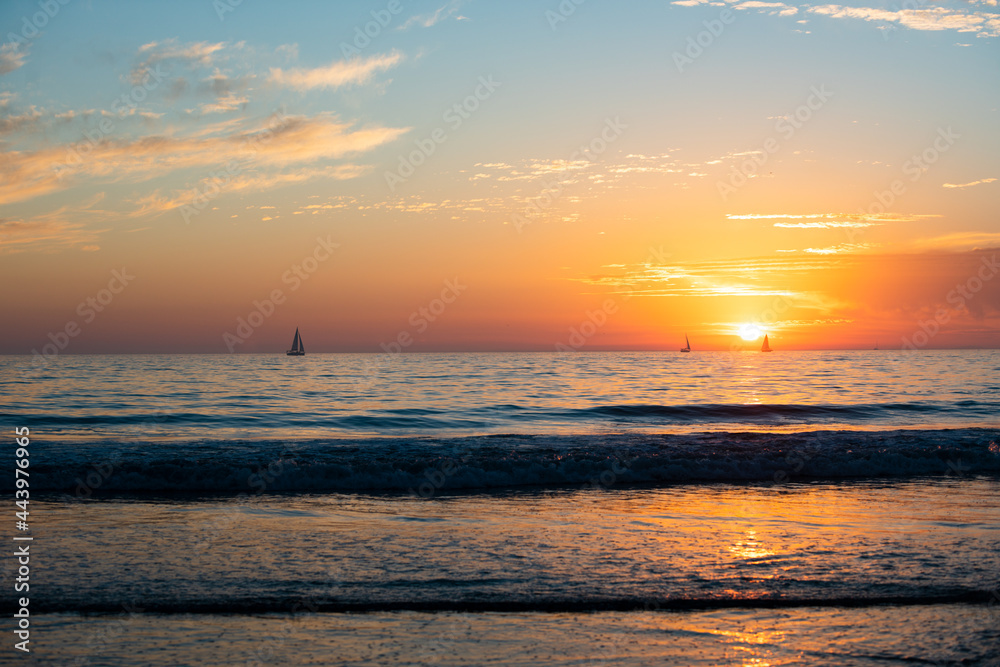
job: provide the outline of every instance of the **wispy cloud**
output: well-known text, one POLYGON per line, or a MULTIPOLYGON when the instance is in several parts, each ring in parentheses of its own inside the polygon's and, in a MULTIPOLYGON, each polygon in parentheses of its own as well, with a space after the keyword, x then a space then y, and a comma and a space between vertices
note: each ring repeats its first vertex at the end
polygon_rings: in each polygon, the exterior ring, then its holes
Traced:
MULTIPOLYGON (((443 20, 455 15, 464 3, 463 0, 453 0, 453 1, 438 8, 435 12, 428 14, 412 16, 400 26, 399 30, 405 30, 415 25, 427 28, 431 27, 443 20)), ((460 15, 455 18, 458 20, 463 20, 467 18, 460 15)))
POLYGON ((53 211, 25 219, 0 219, 0 254, 10 254, 27 251, 44 251, 49 252, 77 248, 90 251, 100 249, 97 245, 100 234, 109 230, 95 228, 88 226, 99 220, 104 222, 110 216, 110 212, 94 209, 104 198, 104 193, 100 192, 80 204, 63 206, 53 211))
POLYGON ((130 81, 136 85, 141 83, 146 75, 146 69, 155 67, 159 63, 170 60, 177 60, 185 62, 191 66, 210 67, 213 63, 213 57, 219 52, 226 48, 227 44, 223 42, 214 43, 204 42, 188 43, 182 44, 177 39, 173 38, 168 40, 150 42, 140 47, 138 53, 142 60, 130 73, 130 81))
MULTIPOLYGON (((374 168, 368 165, 347 164, 320 168, 301 168, 294 171, 279 173, 255 173, 237 176, 226 184, 226 191, 230 193, 253 192, 262 192, 283 186, 320 179, 347 180, 358 177, 370 172, 374 168)), ((213 182, 213 178, 205 178, 193 187, 164 194, 158 190, 132 200, 133 210, 128 213, 129 217, 139 218, 171 211, 189 204, 201 193, 206 191, 213 182)))
POLYGON ((7 43, 0 46, 0 75, 6 74, 16 70, 25 64, 26 58, 26 53, 20 50, 19 46, 16 42, 7 43))
POLYGON ((817 229, 838 228, 862 228, 876 226, 886 223, 911 222, 940 217, 940 214, 903 214, 887 213, 883 214, 849 213, 813 213, 809 214, 727 214, 727 220, 770 220, 793 221, 797 222, 775 222, 772 226, 782 228, 817 229), (798 222, 803 220, 808 220, 808 222, 798 222))
POLYGON ((964 251, 988 248, 1000 248, 1000 232, 959 232, 930 238, 917 239, 907 242, 901 246, 906 250, 919 252, 928 251, 943 251, 947 252, 964 251))
POLYGON ((1000 18, 994 13, 947 8, 938 6, 912 9, 886 9, 871 7, 856 7, 832 4, 808 7, 809 12, 836 18, 847 18, 884 23, 896 24, 914 30, 931 31, 954 30, 960 32, 973 32, 982 37, 995 37, 1000 35, 1000 18))
POLYGON ((962 189, 979 185, 991 183, 998 180, 995 178, 988 178, 961 184, 944 183, 942 187, 952 189, 962 189))
POLYGON ((288 117, 273 128, 260 127, 219 136, 191 137, 147 136, 132 140, 104 141, 90 147, 86 154, 73 159, 67 147, 52 147, 33 151, 0 153, 0 204, 21 201, 70 187, 83 179, 94 179, 103 182, 129 180, 140 181, 180 170, 194 168, 212 169, 231 162, 251 161, 256 168, 276 168, 363 153, 399 137, 409 129, 371 126, 356 129, 332 116, 288 117))
POLYGON ((612 265, 604 267, 608 273, 573 279, 588 285, 604 288, 614 293, 626 293, 636 296, 659 297, 726 297, 805 296, 788 287, 789 279, 794 276, 803 277, 814 271, 830 268, 829 261, 819 259, 750 258, 744 259, 672 264, 643 263, 634 265, 612 265))
POLYGON ((803 251, 807 253, 825 255, 851 253, 857 253, 875 247, 875 244, 865 243, 854 244, 852 243, 845 243, 837 245, 821 248, 807 248, 803 251))
POLYGON ((839 19, 852 19, 880 23, 882 27, 902 27, 914 30, 929 31, 953 30, 958 32, 975 33, 981 37, 1000 37, 1000 17, 995 12, 996 0, 970 0, 967 7, 929 6, 915 6, 907 8, 893 7, 888 8, 831 4, 788 3, 752 0, 676 0, 670 4, 686 7, 705 5, 720 6, 727 4, 736 10, 752 10, 762 13, 789 17, 804 12, 839 19))
POLYGON ((249 98, 245 96, 238 96, 232 93, 218 98, 215 101, 202 104, 199 108, 199 113, 203 115, 215 113, 225 113, 237 110, 246 106, 249 102, 249 98))
POLYGON ((38 125, 43 115, 36 107, 32 106, 27 110, 19 114, 11 114, 0 116, 0 134, 4 134, 16 132, 22 133, 28 131, 38 125))
POLYGON ((335 88, 349 85, 362 84, 371 80, 375 73, 387 70, 399 64, 405 58, 401 53, 394 51, 387 54, 376 55, 368 58, 357 58, 349 60, 336 61, 328 65, 311 69, 297 68, 284 70, 280 68, 271 68, 269 80, 277 85, 303 91, 316 89, 335 88))

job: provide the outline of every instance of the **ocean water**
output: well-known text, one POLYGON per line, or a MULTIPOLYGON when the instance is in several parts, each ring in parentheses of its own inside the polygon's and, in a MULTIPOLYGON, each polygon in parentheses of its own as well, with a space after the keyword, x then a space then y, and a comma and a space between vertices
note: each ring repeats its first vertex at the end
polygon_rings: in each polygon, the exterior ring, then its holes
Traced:
MULTIPOLYGON (((0 412, 13 448, 14 427, 31 428, 31 525, 32 547, 32 660, 44 664, 624 664, 771 665, 1000 664, 1000 352, 986 351, 779 352, 755 353, 404 354, 400 355, 64 356, 40 366, 28 357, 0 357, 0 412)), ((11 591, 17 563, 4 558, 3 588, 11 591)), ((13 496, 12 474, 2 484, 13 496)))

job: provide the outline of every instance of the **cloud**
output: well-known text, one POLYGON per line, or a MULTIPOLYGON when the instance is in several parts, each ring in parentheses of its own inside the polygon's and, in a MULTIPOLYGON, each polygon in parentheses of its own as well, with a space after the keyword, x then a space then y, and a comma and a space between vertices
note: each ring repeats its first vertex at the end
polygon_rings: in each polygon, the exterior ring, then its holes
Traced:
POLYGON ((99 220, 106 220, 110 212, 93 209, 96 205, 104 199, 104 193, 100 192, 89 199, 75 206, 63 206, 56 210, 27 219, 0 219, 0 254, 10 254, 27 251, 55 251, 78 247, 82 250, 90 251, 99 249, 96 243, 100 234, 109 230, 89 228, 87 224, 99 220))
POLYGON ((199 108, 199 113, 203 115, 214 113, 224 113, 234 111, 246 106, 249 102, 249 98, 245 96, 237 97, 234 93, 230 93, 211 102, 202 104, 199 108))
POLYGON ((10 115, 0 116, 0 134, 5 134, 15 132, 23 133, 35 128, 38 125, 43 114, 33 106, 30 109, 18 115, 10 115))
POLYGON ((960 232, 946 235, 909 241, 905 245, 903 249, 916 252, 931 251, 941 251, 945 252, 966 251, 988 248, 995 248, 1000 247, 1000 232, 960 232))
MULTIPOLYGON (((239 174, 224 184, 225 193, 253 192, 257 193, 288 185, 319 179, 348 180, 361 176, 372 171, 373 167, 366 165, 347 164, 320 168, 305 168, 290 172, 265 174, 239 174)), ((131 201, 136 207, 127 215, 134 218, 154 215, 173 210, 192 203, 202 193, 210 190, 213 184, 218 185, 212 176, 203 179, 194 187, 164 195, 157 191, 131 201)))
POLYGON ((829 228, 866 227, 895 222, 911 222, 940 217, 940 214, 904 214, 886 213, 882 214, 826 213, 813 213, 809 214, 727 214, 726 218, 730 220, 810 220, 810 222, 775 222, 774 227, 807 229, 814 228, 829 228))
POLYGON ((106 140, 86 146, 86 151, 74 153, 70 146, 52 147, 34 151, 0 153, 0 204, 20 201, 67 188, 86 178, 110 182, 126 180, 141 181, 182 169, 218 170, 231 163, 276 168, 363 153, 396 139, 409 129, 372 126, 356 128, 325 114, 317 117, 274 117, 268 125, 220 136, 190 137, 148 136, 131 140, 106 140))
POLYGON ((803 259, 775 258, 749 258, 741 259, 666 265, 647 262, 633 265, 610 265, 602 268, 613 269, 615 273, 572 279, 589 285, 609 288, 612 292, 651 297, 735 297, 790 296, 806 297, 788 287, 789 280, 829 268, 831 260, 816 258, 803 259))
POLYGON ((962 184, 958 184, 944 183, 942 187, 952 189, 962 189, 979 185, 991 183, 996 181, 996 178, 987 178, 983 179, 974 181, 967 183, 962 184))
POLYGON ((0 254, 10 254, 32 250, 55 251, 88 244, 88 248, 93 245, 103 230, 87 229, 83 223, 69 221, 63 211, 38 217, 28 220, 14 220, 0 219, 0 254))
POLYGON ((833 254, 852 253, 856 253, 876 246, 872 244, 866 243, 855 244, 847 243, 837 245, 821 248, 807 248, 803 251, 807 253, 826 255, 833 254))
POLYGON ((279 45, 275 50, 275 55, 283 56, 286 60, 291 61, 297 60, 299 56, 299 47, 297 43, 279 45))
POLYGON ((914 30, 929 31, 955 30, 959 32, 974 32, 983 37, 995 37, 1000 35, 1000 17, 993 13, 941 7, 932 7, 916 9, 885 9, 869 7, 856 7, 832 4, 808 7, 809 12, 836 18, 846 18, 897 24, 914 30))
POLYGON ((851 221, 824 221, 822 222, 808 222, 788 223, 776 222, 773 226, 779 228, 819 229, 840 228, 865 228, 874 226, 878 223, 869 222, 851 221))
POLYGON ((16 42, 7 43, 0 46, 0 75, 6 74, 16 70, 25 64, 26 53, 22 52, 16 42))
POLYGON ((791 16, 797 13, 799 9, 780 2, 764 2, 757 0, 748 0, 735 5, 734 9, 740 10, 757 9, 761 10, 768 14, 773 15, 791 16))
MULTIPOLYGON (((453 0, 453 1, 440 7, 434 12, 430 14, 412 16, 403 24, 399 28, 399 30, 405 30, 415 25, 427 28, 431 27, 443 20, 453 16, 464 3, 463 0, 453 0)), ((468 20, 463 16, 458 16, 455 20, 468 20)))
MULTIPOLYGON (((801 11, 837 19, 853 19, 884 24, 882 28, 894 29, 898 26, 915 30, 928 31, 954 30, 960 32, 976 33, 980 37, 1000 37, 1000 17, 995 12, 996 0, 968 0, 969 7, 954 8, 938 6, 930 6, 907 8, 890 8, 826 4, 812 5, 799 3, 797 7, 786 3, 757 0, 724 0, 735 10, 753 10, 771 15, 794 16, 801 11), (986 10, 976 6, 977 4, 991 9, 986 10)), ((725 6, 723 2, 704 0, 676 0, 670 4, 686 7, 692 7, 704 5, 725 6)))
POLYGON ((394 51, 388 54, 381 54, 366 58, 358 58, 334 62, 326 66, 309 69, 299 68, 284 70, 280 68, 271 68, 269 80, 277 85, 303 91, 316 89, 335 88, 349 85, 366 83, 378 72, 387 70, 399 64, 404 58, 401 53, 394 51))
POLYGON ((198 66, 207 67, 212 65, 214 56, 228 46, 225 42, 214 43, 202 42, 182 44, 174 38, 160 42, 150 42, 140 47, 138 52, 144 59, 130 72, 130 81, 134 86, 142 83, 148 68, 153 68, 158 63, 169 60, 178 60, 186 62, 191 66, 198 66))

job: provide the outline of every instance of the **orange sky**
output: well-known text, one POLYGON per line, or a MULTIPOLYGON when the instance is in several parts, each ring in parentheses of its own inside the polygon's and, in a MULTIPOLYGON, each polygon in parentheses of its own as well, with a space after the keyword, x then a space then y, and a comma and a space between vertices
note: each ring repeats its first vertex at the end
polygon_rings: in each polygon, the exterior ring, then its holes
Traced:
MULTIPOLYGON (((565 22, 550 23, 543 9, 470 2, 406 6, 363 47, 345 48, 382 6, 308 4, 311 18, 275 16, 247 4, 220 20, 206 3, 199 21, 151 5, 141 21, 117 14, 105 3, 67 5, 37 34, 0 43, 0 207, 1 353, 178 352, 272 352, 284 350, 299 325, 309 351, 408 350, 679 349, 687 332, 696 350, 741 347, 740 328, 755 323, 776 349, 990 347, 1000 344, 997 199, 1000 184, 996 2, 927 10, 831 11, 831 5, 682 1, 638 4, 630 14, 589 2, 565 22), (689 62, 676 58, 723 9, 736 17, 689 62)), ((0 13, 4 25, 18 25, 33 4, 11 2, 0 13)))

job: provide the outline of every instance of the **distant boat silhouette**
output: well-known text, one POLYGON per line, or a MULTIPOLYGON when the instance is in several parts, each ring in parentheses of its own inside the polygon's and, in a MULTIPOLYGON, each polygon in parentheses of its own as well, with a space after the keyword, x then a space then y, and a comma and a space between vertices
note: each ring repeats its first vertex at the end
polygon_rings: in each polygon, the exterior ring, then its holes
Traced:
POLYGON ((875 345, 873 349, 874 350, 876 351, 879 350, 878 343, 876 339, 875 345))
POLYGON ((761 350, 761 352, 771 352, 772 350, 769 345, 768 338, 767 334, 765 336, 761 350))
POLYGON ((680 349, 680 353, 681 352, 687 353, 691 351, 691 347, 688 338, 687 334, 685 334, 686 347, 680 349))
POLYGON ((292 348, 285 353, 289 356, 304 356, 305 354, 304 346, 301 339, 298 328, 297 327, 293 341, 292 348))

